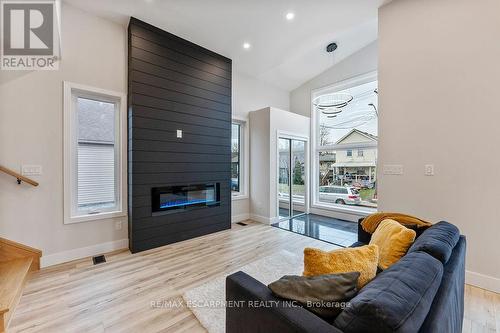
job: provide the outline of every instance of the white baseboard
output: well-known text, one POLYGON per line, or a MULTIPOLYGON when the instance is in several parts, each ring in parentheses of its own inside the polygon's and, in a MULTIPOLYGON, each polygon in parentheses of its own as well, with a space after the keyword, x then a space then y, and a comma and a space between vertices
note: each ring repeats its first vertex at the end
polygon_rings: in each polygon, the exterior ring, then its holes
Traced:
POLYGON ((250 219, 250 214, 247 213, 243 214, 235 215, 231 216, 231 223, 235 223, 243 221, 250 219))
POLYGON ((121 249, 128 248, 129 244, 129 239, 123 239, 121 240, 113 241, 75 249, 60 252, 47 255, 41 257, 41 268, 46 267, 75 260, 93 256, 121 249))
POLYGON ((281 218, 279 216, 277 217, 271 218, 270 221, 271 224, 277 223, 279 222, 281 218))
POLYGON ((251 214, 249 218, 257 222, 270 225, 272 223, 272 219, 267 217, 262 216, 253 214, 251 214))
POLYGON ((498 293, 500 293, 500 279, 495 277, 490 276, 466 270, 466 274, 465 277, 466 283, 477 287, 498 293))

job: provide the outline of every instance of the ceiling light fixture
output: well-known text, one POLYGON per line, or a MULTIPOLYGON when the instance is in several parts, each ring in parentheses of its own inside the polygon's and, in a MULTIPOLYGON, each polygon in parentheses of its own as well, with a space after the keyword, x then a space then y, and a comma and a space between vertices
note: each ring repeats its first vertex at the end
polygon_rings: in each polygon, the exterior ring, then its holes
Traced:
POLYGON ((286 19, 289 20, 289 21, 294 19, 295 15, 293 12, 288 12, 286 15, 286 19))
POLYGON ((243 44, 243 48, 245 49, 249 49, 251 47, 250 43, 246 42, 244 43, 243 44))

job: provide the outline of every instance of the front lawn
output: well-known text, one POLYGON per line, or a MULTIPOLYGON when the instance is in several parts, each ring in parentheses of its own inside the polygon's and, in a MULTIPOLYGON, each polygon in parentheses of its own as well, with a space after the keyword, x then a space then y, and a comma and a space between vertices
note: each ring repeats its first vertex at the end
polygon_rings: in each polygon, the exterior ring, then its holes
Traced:
MULTIPOLYGON (((292 185, 292 190, 294 195, 304 195, 305 193, 305 185, 292 185)), ((278 191, 281 193, 287 193, 288 195, 289 187, 287 184, 281 184, 280 182, 278 191)))

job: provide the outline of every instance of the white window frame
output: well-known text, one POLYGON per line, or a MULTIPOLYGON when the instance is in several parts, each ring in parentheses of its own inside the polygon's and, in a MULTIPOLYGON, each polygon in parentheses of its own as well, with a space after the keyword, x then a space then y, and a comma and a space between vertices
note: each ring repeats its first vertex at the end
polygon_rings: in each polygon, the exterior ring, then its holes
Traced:
POLYGON ((310 157, 312 162, 311 167, 310 187, 311 197, 311 206, 313 213, 319 210, 334 212, 334 218, 336 213, 343 214, 354 215, 358 217, 364 217, 378 210, 377 209, 366 207, 356 207, 356 208, 333 204, 333 205, 326 204, 319 201, 319 181, 317 176, 319 173, 319 152, 326 150, 335 150, 339 148, 346 149, 355 149, 360 148, 365 149, 377 147, 377 143, 367 143, 362 145, 358 144, 344 144, 340 147, 334 144, 329 146, 319 147, 317 128, 318 128, 318 117, 312 102, 317 96, 344 90, 355 86, 379 80, 377 71, 373 71, 341 81, 332 85, 312 90, 311 95, 311 153, 310 157))
POLYGON ((249 149, 249 140, 248 121, 246 118, 234 117, 232 119, 232 124, 236 124, 240 125, 240 171, 240 177, 239 192, 235 192, 231 191, 232 196, 232 200, 239 200, 248 199, 249 171, 249 155, 248 157, 249 149))
POLYGON ((279 201, 278 197, 279 189, 279 167, 278 167, 280 159, 279 152, 279 138, 295 140, 305 142, 304 163, 304 169, 306 188, 304 196, 304 213, 309 215, 310 211, 310 184, 310 168, 309 149, 310 151, 309 137, 305 136, 301 134, 287 131, 277 130, 276 133, 276 167, 275 165, 276 172, 275 177, 276 181, 275 192, 271 195, 276 198, 276 215, 271 223, 275 223, 280 221, 279 214, 279 201))
POLYGON ((64 84, 64 104, 63 109, 64 137, 64 153, 63 157, 64 163, 64 224, 68 224, 127 216, 127 117, 126 94, 74 83, 65 81, 64 84), (117 104, 117 112, 115 116, 115 170, 117 173, 116 191, 117 197, 117 204, 115 210, 89 214, 81 214, 77 209, 77 144, 78 140, 77 119, 77 110, 76 101, 78 97, 82 97, 102 101, 109 102, 117 104))

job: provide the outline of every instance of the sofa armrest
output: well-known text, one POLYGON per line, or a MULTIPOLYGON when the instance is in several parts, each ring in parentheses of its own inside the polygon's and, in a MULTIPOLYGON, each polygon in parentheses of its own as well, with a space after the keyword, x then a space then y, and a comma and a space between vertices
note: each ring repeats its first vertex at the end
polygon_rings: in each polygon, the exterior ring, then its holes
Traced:
POLYGON ((305 309, 299 306, 291 306, 290 302, 274 296, 268 287, 241 271, 231 275, 226 278, 226 299, 227 303, 226 312, 226 333, 258 333, 303 332, 320 333, 325 332, 338 333, 342 332, 319 317, 305 309))
POLYGON ((362 243, 367 244, 370 242, 371 238, 371 234, 363 230, 361 223, 363 221, 363 217, 358 220, 358 242, 362 243))

